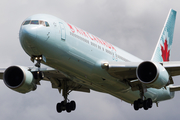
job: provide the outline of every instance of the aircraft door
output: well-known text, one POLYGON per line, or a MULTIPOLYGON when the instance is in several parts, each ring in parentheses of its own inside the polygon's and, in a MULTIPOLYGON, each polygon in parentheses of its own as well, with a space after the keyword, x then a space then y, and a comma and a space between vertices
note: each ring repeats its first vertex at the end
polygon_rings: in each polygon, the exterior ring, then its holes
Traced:
POLYGON ((64 26, 63 23, 59 22, 61 31, 61 40, 65 40, 66 38, 66 31, 64 26))

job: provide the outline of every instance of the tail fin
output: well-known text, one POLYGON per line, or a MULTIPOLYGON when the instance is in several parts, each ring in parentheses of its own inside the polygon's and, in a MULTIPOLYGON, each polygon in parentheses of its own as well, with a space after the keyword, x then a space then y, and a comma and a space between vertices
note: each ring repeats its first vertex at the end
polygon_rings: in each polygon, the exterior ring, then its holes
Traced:
POLYGON ((175 24, 176 15, 176 11, 172 9, 170 9, 169 13, 163 28, 157 44, 151 60, 152 61, 158 62, 162 62, 169 61, 170 52, 173 39, 174 28, 175 24))

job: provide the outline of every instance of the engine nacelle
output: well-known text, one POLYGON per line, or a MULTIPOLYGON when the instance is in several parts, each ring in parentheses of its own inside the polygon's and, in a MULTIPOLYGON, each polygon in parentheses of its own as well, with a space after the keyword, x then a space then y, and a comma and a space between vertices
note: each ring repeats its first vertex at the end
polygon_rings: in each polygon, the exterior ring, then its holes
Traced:
POLYGON ((161 64, 148 61, 144 61, 146 62, 142 62, 138 67, 136 71, 137 79, 138 77, 139 81, 146 85, 146 86, 155 88, 159 89, 166 86, 168 84, 169 80, 169 75, 165 68, 161 65, 161 64))
POLYGON ((35 80, 32 73, 29 70, 28 72, 28 68, 20 66, 12 66, 8 68, 7 68, 4 73, 3 80, 6 86, 13 90, 14 90, 21 93, 26 93, 36 89, 36 85, 35 80))

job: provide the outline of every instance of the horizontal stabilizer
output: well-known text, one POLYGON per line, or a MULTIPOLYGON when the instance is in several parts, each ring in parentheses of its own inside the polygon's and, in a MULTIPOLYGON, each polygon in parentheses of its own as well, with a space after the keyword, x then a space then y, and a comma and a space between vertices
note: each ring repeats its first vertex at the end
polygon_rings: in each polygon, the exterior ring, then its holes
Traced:
POLYGON ((180 91, 180 86, 170 86, 169 89, 170 87, 170 92, 180 91))

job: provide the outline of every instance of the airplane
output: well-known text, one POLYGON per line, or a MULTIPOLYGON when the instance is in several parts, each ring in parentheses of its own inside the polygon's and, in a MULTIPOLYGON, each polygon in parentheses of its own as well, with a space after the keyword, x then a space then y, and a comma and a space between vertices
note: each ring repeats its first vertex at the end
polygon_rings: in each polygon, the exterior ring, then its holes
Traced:
POLYGON ((34 66, 30 67, 16 65, 0 69, 0 79, 2 79, 7 87, 17 92, 25 94, 31 91, 35 91, 41 80, 50 81, 52 85, 52 88, 58 89, 64 100, 56 104, 56 109, 58 113, 65 111, 69 113, 76 109, 76 101, 67 99, 71 91, 77 91, 90 93, 90 90, 109 94, 131 104, 136 111, 142 108, 145 110, 152 108, 154 102, 158 107, 158 103, 162 101, 172 99, 175 92, 180 90, 180 86, 175 86, 172 77, 175 76, 180 75, 180 61, 169 61, 170 54, 173 37, 176 15, 176 10, 170 9, 169 13, 159 38, 153 54, 151 60, 145 61, 135 56, 88 32, 60 19, 54 16, 45 14, 39 14, 33 15, 24 20, 20 28, 19 35, 20 44, 25 52, 30 56, 30 60, 34 63, 34 66), (48 67, 41 67, 42 64, 46 65, 48 67))

